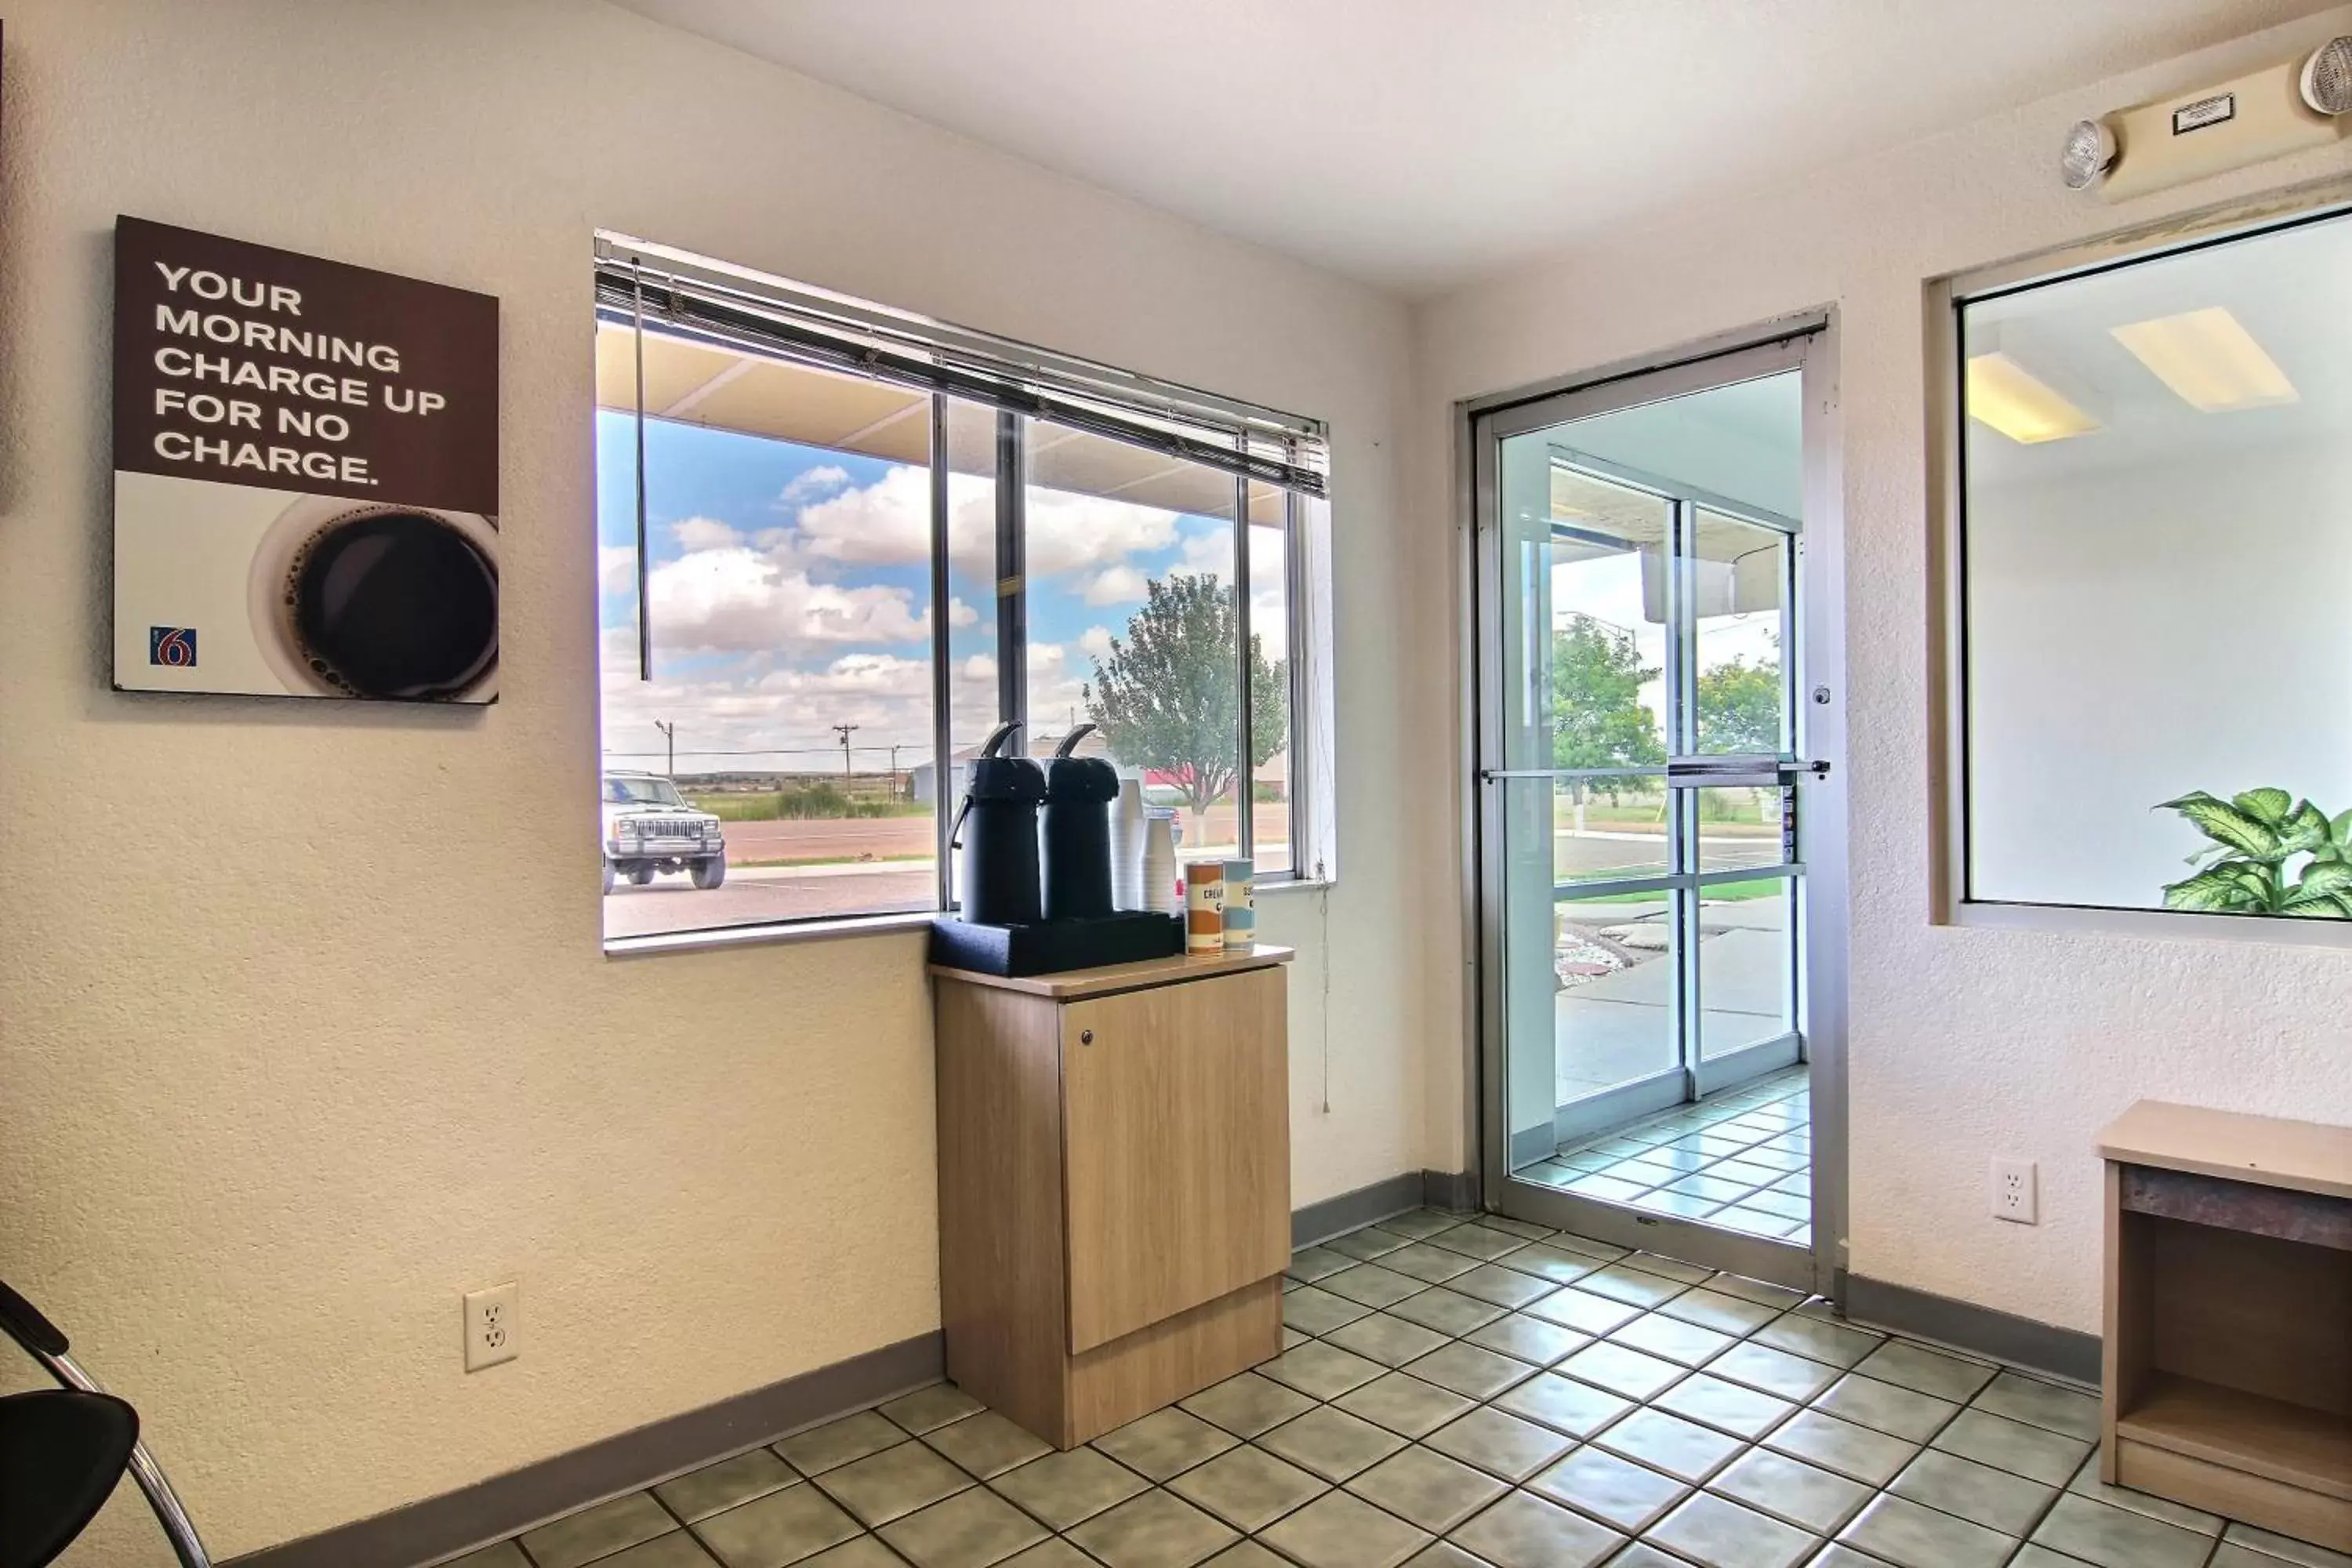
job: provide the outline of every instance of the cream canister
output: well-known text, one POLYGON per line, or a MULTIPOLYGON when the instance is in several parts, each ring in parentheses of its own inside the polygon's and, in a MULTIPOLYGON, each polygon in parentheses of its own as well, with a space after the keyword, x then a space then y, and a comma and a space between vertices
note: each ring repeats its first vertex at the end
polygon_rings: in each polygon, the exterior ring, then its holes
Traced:
POLYGON ((1247 858, 1229 858, 1223 862, 1223 946, 1228 950, 1249 950, 1255 943, 1254 861, 1247 858))
POLYGON ((1223 923, 1224 894, 1222 859, 1195 859, 1185 864, 1186 952, 1193 955, 1220 954, 1224 950, 1223 923))

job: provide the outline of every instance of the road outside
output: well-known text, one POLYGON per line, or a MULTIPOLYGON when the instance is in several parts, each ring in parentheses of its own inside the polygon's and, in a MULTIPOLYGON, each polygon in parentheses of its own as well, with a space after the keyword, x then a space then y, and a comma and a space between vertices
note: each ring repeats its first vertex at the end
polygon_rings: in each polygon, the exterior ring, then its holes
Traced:
MULTIPOLYGON (((1663 831, 1562 828, 1554 834, 1553 864, 1557 881, 1595 881, 1657 877, 1667 874, 1666 842, 1663 831)), ((1706 873, 1777 865, 1781 854, 1779 830, 1756 825, 1702 822, 1698 837, 1699 869, 1706 873)))

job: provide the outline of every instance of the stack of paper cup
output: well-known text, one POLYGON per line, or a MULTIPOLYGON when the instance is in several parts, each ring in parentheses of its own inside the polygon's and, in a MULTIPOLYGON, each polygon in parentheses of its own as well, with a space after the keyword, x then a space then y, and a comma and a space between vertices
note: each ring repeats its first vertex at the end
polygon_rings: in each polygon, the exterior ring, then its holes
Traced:
POLYGON ((1185 863, 1185 910, 1188 955, 1221 954, 1224 949, 1223 921, 1224 907, 1223 876, 1224 862, 1220 858, 1202 858, 1185 863))
POLYGON ((1139 780, 1122 777, 1113 812, 1110 839, 1112 908, 1117 910, 1146 910, 1143 864, 1145 850, 1145 816, 1139 780))
POLYGON ((1249 950, 1255 943, 1254 862, 1246 858, 1232 858, 1223 862, 1223 946, 1229 950, 1249 950))
POLYGON ((1163 816, 1147 818, 1141 868, 1142 879, 1142 907, 1149 911, 1170 915, 1181 915, 1185 909, 1179 891, 1171 821, 1163 816))

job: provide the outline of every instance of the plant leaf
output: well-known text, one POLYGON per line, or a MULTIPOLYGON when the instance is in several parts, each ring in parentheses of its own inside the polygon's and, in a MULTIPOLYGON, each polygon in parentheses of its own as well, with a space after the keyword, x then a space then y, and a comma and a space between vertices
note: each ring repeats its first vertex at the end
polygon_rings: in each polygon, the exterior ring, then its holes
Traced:
POLYGON ((2283 905, 2280 912, 2294 917, 2306 918, 2352 919, 2352 898, 2342 894, 2329 893, 2305 898, 2299 896, 2292 897, 2283 905))
POLYGON ((2305 868, 2290 898, 2298 898, 2305 895, 2337 894, 2352 887, 2352 865, 2338 861, 2322 863, 2316 861, 2305 868))
POLYGON ((2258 910, 2273 909, 2284 895, 2274 867, 2236 860, 2216 868, 2233 879, 2245 890, 2250 905, 2258 910))
POLYGON ((2280 846, 2283 852, 2289 854, 2317 849, 2330 843, 2330 823, 2325 813, 2306 800, 2299 803, 2280 831, 2280 846))
POLYGON ((2170 910, 2239 910, 2263 908, 2267 900, 2263 895, 2252 890, 2233 872, 2246 868, 2222 868, 2209 870, 2184 880, 2164 886, 2164 907, 2170 910))
POLYGON ((2334 843, 2340 848, 2352 848, 2352 809, 2348 809, 2333 819, 2330 829, 2330 836, 2334 843))
POLYGON ((2231 805, 2200 791, 2163 804, 2158 809, 2175 809, 2207 836, 2256 859, 2267 861, 2284 858, 2277 834, 2269 826, 2231 805))
POLYGON ((2234 804, 2241 812, 2267 826, 2278 827, 2288 820, 2294 798, 2287 791, 2273 787, 2263 787, 2239 794, 2234 798, 2234 804))

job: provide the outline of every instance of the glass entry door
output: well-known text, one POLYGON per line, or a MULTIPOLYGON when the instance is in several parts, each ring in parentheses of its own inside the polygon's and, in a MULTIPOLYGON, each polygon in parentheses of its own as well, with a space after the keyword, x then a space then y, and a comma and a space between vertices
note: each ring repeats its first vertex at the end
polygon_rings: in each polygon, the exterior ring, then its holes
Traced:
POLYGON ((1804 652, 1803 341, 1483 416, 1476 429, 1480 511, 1480 820, 1489 1205, 1528 1218, 1810 1288, 1814 1283, 1811 1096, 1808 1068, 1804 796, 1814 770, 1801 760, 1804 652))

